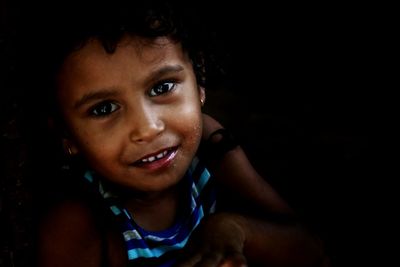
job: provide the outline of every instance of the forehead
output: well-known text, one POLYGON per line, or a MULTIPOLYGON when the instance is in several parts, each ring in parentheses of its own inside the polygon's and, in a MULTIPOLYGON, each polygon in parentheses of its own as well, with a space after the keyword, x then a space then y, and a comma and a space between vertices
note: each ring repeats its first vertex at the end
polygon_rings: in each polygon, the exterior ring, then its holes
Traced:
POLYGON ((189 64, 190 61, 187 55, 183 50, 181 44, 166 37, 161 37, 154 39, 147 39, 139 37, 126 36, 117 43, 115 51, 111 53, 106 51, 102 43, 97 39, 91 39, 84 44, 80 49, 70 54, 65 60, 58 75, 64 76, 70 74, 86 72, 88 71, 93 72, 99 71, 101 72, 110 67, 117 71, 119 67, 124 68, 128 65, 134 69, 136 68, 142 72, 146 69, 155 68, 167 62, 174 62, 182 64, 189 64))

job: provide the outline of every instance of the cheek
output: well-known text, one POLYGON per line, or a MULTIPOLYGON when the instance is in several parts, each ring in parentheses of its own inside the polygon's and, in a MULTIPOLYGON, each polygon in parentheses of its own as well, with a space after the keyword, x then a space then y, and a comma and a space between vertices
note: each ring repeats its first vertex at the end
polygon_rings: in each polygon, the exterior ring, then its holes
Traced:
POLYGON ((187 149, 190 153, 190 154, 194 156, 195 152, 196 152, 200 142, 201 138, 201 126, 194 126, 190 128, 188 127, 186 130, 185 135, 185 139, 184 143, 187 149))
POLYGON ((94 164, 98 164, 95 162, 108 162, 104 160, 110 160, 109 157, 114 157, 118 155, 118 150, 120 145, 115 141, 120 140, 114 136, 114 138, 109 137, 104 133, 97 133, 89 131, 76 131, 78 134, 75 139, 76 140, 76 144, 80 153, 90 162, 94 164))
POLYGON ((110 146, 99 145, 95 146, 91 146, 84 148, 88 150, 82 151, 82 153, 88 164, 92 169, 106 177, 111 177, 120 171, 120 150, 114 146, 110 146))
POLYGON ((182 110, 178 113, 182 115, 177 118, 177 123, 179 127, 181 134, 188 146, 195 147, 192 149, 196 149, 199 143, 202 135, 202 117, 200 108, 196 106, 192 106, 182 110))

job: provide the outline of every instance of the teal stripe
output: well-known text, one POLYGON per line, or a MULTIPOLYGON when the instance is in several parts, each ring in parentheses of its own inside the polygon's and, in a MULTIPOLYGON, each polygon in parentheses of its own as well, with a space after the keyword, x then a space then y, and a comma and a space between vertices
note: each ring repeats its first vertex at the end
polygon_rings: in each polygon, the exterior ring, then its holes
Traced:
MULTIPOLYGON (((127 251, 129 261, 147 258, 158 258, 169 252, 181 249, 186 245, 192 233, 200 223, 206 212, 207 215, 210 211, 204 209, 201 195, 205 193, 203 191, 210 179, 210 172, 200 163, 198 158, 194 158, 186 174, 191 184, 191 209, 190 213, 191 219, 191 225, 181 225, 182 229, 178 230, 184 232, 183 240, 175 244, 164 245, 166 240, 173 241, 179 233, 170 233, 174 235, 159 237, 156 232, 155 236, 149 233, 149 236, 142 237, 130 220, 133 220, 132 216, 127 209, 119 206, 117 201, 118 197, 111 192, 107 190, 106 184, 103 185, 102 183, 93 171, 88 171, 84 173, 84 178, 95 186, 104 199, 107 199, 107 203, 110 210, 116 216, 122 216, 128 221, 123 223, 121 232, 127 245, 131 249, 127 251), (138 242, 145 242, 138 248, 132 248, 138 242), (155 247, 151 248, 147 247, 147 242, 153 242, 155 247), (197 177, 193 177, 195 173, 197 177)), ((211 202, 211 211, 215 210, 215 198, 211 202)), ((207 199, 211 196, 208 195, 204 197, 207 199)))
POLYGON ((139 258, 152 258, 156 257, 157 258, 172 250, 182 249, 186 244, 191 234, 194 230, 199 225, 200 221, 204 216, 204 213, 202 208, 200 208, 199 213, 199 215, 193 228, 185 239, 180 242, 175 244, 172 247, 171 245, 159 246, 152 249, 146 248, 136 248, 129 250, 128 251, 128 256, 129 260, 133 260, 139 258))
POLYGON ((110 207, 110 208, 114 214, 118 216, 120 213, 121 215, 121 211, 117 206, 113 205, 111 206, 110 207))
POLYGON ((196 168, 199 162, 199 160, 196 156, 192 161, 192 163, 189 168, 188 170, 189 170, 190 175, 192 175, 196 168))
POLYGON ((207 169, 204 169, 203 173, 202 173, 198 182, 196 186, 198 190, 199 194, 201 192, 205 185, 208 181, 210 176, 210 174, 207 169))
POLYGON ((132 218, 129 212, 125 209, 123 209, 124 214, 126 215, 129 220, 133 219, 132 218))
POLYGON ((89 182, 93 183, 93 177, 91 172, 90 171, 86 171, 84 175, 84 176, 89 182))
POLYGON ((157 258, 161 256, 167 252, 173 250, 175 250, 183 248, 186 244, 188 240, 190 235, 189 236, 179 243, 174 244, 176 245, 170 246, 160 246, 152 249, 146 248, 145 249, 139 248, 128 250, 128 256, 129 260, 133 260, 139 258, 152 258, 156 257, 157 258))

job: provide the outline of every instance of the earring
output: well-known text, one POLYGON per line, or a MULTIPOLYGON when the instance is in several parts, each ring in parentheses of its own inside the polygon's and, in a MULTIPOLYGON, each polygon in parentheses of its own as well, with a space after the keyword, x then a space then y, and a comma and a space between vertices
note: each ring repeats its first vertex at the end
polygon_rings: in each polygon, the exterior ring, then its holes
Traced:
POLYGON ((68 142, 69 141, 63 140, 63 146, 64 150, 68 156, 73 156, 73 153, 71 148, 68 142))
POLYGON ((69 145, 66 145, 67 152, 69 156, 72 156, 73 154, 71 149, 69 145))
POLYGON ((205 105, 204 104, 205 100, 203 97, 201 100, 200 98, 201 106, 205 105))

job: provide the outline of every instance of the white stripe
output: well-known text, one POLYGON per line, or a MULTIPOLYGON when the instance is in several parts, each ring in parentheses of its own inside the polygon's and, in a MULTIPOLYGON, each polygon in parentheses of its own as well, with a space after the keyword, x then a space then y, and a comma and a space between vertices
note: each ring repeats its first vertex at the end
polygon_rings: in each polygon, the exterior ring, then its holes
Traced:
POLYGON ((189 236, 188 237, 183 240, 183 241, 172 246, 162 246, 155 248, 151 249, 147 248, 139 248, 128 250, 128 256, 129 260, 132 260, 138 258, 152 258, 156 257, 157 258, 161 256, 167 252, 173 250, 175 250, 183 248, 186 244, 188 240, 189 236))
POLYGON ((178 232, 173 235, 169 237, 162 238, 162 237, 152 235, 142 236, 140 234, 137 230, 128 230, 124 232, 123 231, 124 240, 127 241, 134 239, 139 240, 147 240, 156 241, 160 242, 166 240, 171 240, 177 236, 178 232))
POLYGON ((216 209, 216 202, 215 200, 210 208, 210 213, 215 213, 216 209))
POLYGON ((128 241, 134 239, 138 240, 142 239, 139 233, 135 230, 129 230, 131 231, 127 231, 123 232, 123 234, 125 241, 128 241))
POLYGON ((155 248, 151 249, 147 248, 137 248, 129 250, 128 251, 128 256, 129 260, 132 260, 138 258, 149 258, 156 257, 156 258, 161 256, 165 253, 169 251, 183 248, 186 244, 192 232, 196 227, 199 224, 201 217, 199 217, 195 225, 188 235, 184 240, 179 243, 177 243, 172 246, 162 246, 155 248))
POLYGON ((146 236, 145 239, 145 240, 156 241, 160 242, 166 240, 171 240, 176 237, 178 233, 175 233, 173 236, 164 238, 158 236, 150 235, 146 236))
POLYGON ((191 189, 192 193, 192 195, 195 199, 196 198, 199 196, 199 192, 197 187, 193 182, 192 187, 192 191, 191 189))
POLYGON ((192 214, 195 209, 197 205, 197 204, 193 196, 192 195, 191 204, 191 212, 192 214))

